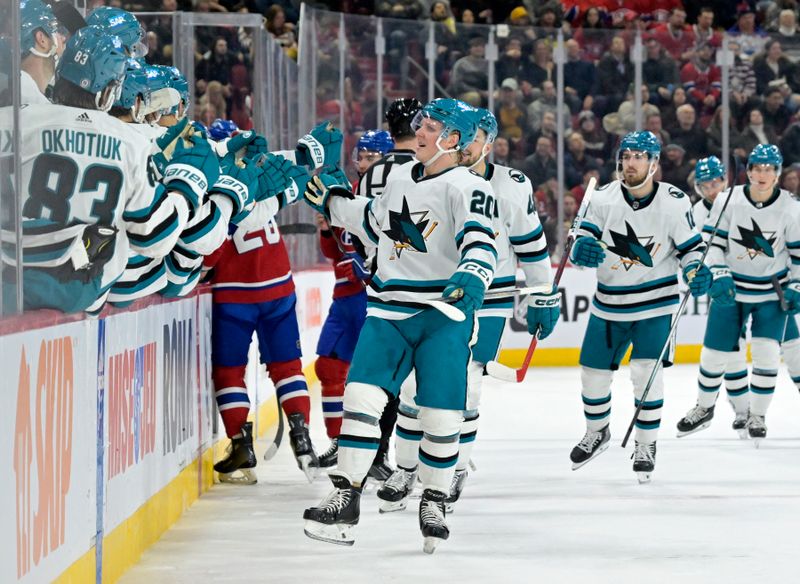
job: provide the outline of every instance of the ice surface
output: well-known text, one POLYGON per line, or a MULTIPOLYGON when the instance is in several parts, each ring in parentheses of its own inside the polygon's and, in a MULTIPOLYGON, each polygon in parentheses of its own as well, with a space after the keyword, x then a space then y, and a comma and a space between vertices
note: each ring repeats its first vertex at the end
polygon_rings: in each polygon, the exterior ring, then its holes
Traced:
MULTIPOLYGON (((639 486, 631 469, 632 440, 626 451, 619 446, 634 407, 627 367, 618 372, 614 383, 611 448, 578 471, 571 471, 568 453, 584 432, 578 368, 532 369, 521 386, 485 379, 477 444, 472 456, 479 469, 471 474, 454 514, 448 516, 452 536, 431 556, 423 554, 415 499, 405 512, 380 515, 374 491, 364 496, 355 545, 349 548, 314 541, 303 536, 302 509, 317 503, 331 488, 324 475, 309 485, 291 457, 287 439, 273 461, 263 463, 260 443, 257 486, 219 485, 201 498, 122 580, 126 583, 295 582, 321 583, 450 582, 625 583, 792 582, 797 576, 797 536, 800 518, 800 396, 784 370, 766 421, 770 432, 758 451, 730 428, 734 416, 722 393, 711 428, 691 436, 676 440, 675 422, 695 403, 696 366, 685 365, 666 370, 666 393, 656 467, 652 483, 639 486)), ((318 402, 312 405, 312 434, 318 451, 328 448, 318 402)))

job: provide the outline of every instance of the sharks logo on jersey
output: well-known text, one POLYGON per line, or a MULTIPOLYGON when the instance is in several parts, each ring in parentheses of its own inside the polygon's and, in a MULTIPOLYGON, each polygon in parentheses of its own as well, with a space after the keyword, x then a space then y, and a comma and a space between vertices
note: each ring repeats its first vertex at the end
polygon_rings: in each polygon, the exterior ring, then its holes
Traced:
POLYGON ((426 241, 439 224, 427 218, 431 211, 410 212, 407 198, 403 197, 402 207, 400 212, 389 210, 389 229, 382 232, 394 242, 394 256, 390 259, 399 259, 404 250, 412 250, 422 253, 428 253, 426 241))
POLYGON ((612 252, 621 257, 620 264, 627 271, 636 265, 642 265, 646 267, 653 267, 653 255, 657 252, 660 245, 657 246, 653 240, 653 236, 643 236, 640 238, 629 223, 625 220, 626 232, 624 234, 609 230, 611 236, 613 241, 613 245, 608 247, 608 251, 612 252))
POLYGON ((741 237, 739 239, 731 238, 731 239, 745 248, 745 255, 739 256, 739 259, 743 259, 746 255, 753 261, 758 255, 762 254, 770 258, 774 258, 775 254, 773 246, 777 240, 776 231, 763 231, 756 221, 751 218, 752 228, 750 229, 742 226, 738 226, 741 237))

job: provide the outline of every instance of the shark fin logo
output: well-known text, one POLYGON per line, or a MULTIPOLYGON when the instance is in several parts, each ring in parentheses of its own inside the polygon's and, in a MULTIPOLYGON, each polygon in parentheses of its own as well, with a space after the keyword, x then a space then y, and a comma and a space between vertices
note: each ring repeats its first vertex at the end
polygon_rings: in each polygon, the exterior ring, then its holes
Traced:
POLYGON ((634 265, 641 265, 647 267, 653 267, 653 257, 659 248, 655 243, 652 236, 645 236, 639 237, 635 232, 631 225, 626 221, 626 233, 620 233, 610 230, 610 234, 614 244, 608 247, 608 251, 612 252, 619 256, 622 267, 628 272, 634 265))
POLYGON ((428 253, 426 241, 436 228, 439 223, 428 218, 430 211, 411 212, 406 198, 404 196, 401 212, 389 211, 389 229, 382 232, 394 242, 394 256, 390 259, 399 259, 403 251, 409 250, 421 253, 428 253))
MULTIPOLYGON (((739 225, 740 239, 731 238, 733 241, 745 248, 745 254, 752 260, 761 255, 771 258, 775 257, 773 246, 776 240, 775 231, 763 231, 753 218, 751 218, 752 228, 750 229, 739 225)), ((738 258, 743 259, 744 255, 738 258)))

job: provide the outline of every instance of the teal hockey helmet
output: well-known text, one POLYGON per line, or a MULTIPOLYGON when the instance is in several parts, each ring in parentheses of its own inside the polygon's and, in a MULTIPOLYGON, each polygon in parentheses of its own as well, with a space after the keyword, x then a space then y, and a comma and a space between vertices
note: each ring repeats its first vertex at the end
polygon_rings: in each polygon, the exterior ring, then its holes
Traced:
POLYGON ((638 151, 647 153, 650 159, 656 159, 660 158, 661 148, 660 140, 650 131, 635 131, 627 134, 621 139, 618 154, 619 159, 624 151, 638 151))
POLYGON ((752 150, 748 158, 748 169, 754 165, 759 164, 773 165, 776 169, 776 173, 780 173, 782 168, 783 160, 782 154, 777 146, 772 144, 758 144, 752 150))
POLYGON ((147 75, 147 63, 134 59, 128 59, 127 63, 125 76, 119 98, 114 103, 114 107, 121 107, 130 110, 136 122, 141 123, 144 118, 144 110, 149 105, 151 93, 152 92, 147 75), (142 100, 139 109, 135 108, 137 96, 142 100))
MULTIPOLYGON (((187 80, 177 67, 166 66, 165 68, 169 74, 169 86, 177 91, 183 104, 183 115, 185 115, 189 107, 191 97, 187 80)), ((178 116, 180 109, 180 103, 168 113, 178 116)))
POLYGON ((478 128, 484 131, 487 136, 486 142, 490 144, 494 142, 499 132, 498 124, 495 115, 489 110, 482 108, 476 108, 476 113, 478 128))
POLYGON ((708 157, 698 160, 695 167, 695 182, 697 183, 710 181, 719 178, 725 178, 726 174, 726 170, 724 165, 718 157, 712 155, 708 157))
POLYGON ((455 149, 462 150, 473 142, 478 129, 475 112, 475 108, 459 100, 448 98, 440 98, 432 101, 423 107, 415 117, 412 128, 419 128, 423 118, 435 119, 443 124, 442 138, 457 130, 459 134, 459 140, 455 149))
POLYGON ((20 34, 20 46, 23 57, 30 52, 38 56, 47 58, 52 57, 56 54, 58 40, 56 35, 59 30, 59 24, 50 6, 46 4, 41 0, 24 0, 20 6, 20 17, 21 21, 20 34), (37 30, 41 30, 53 40, 53 46, 48 54, 41 54, 35 50, 36 45, 35 34, 37 30))
POLYGON ((148 49, 144 42, 145 34, 144 29, 134 15, 124 9, 105 6, 101 6, 92 11, 86 19, 87 25, 97 25, 108 33, 119 37, 129 56, 133 58, 141 58, 147 55, 148 49))
POLYGON ((109 35, 98 26, 88 26, 80 30, 70 38, 56 68, 56 80, 63 79, 96 96, 96 106, 107 112, 118 96, 101 105, 99 101, 102 91, 111 83, 116 84, 119 93, 129 61, 119 37, 109 35))

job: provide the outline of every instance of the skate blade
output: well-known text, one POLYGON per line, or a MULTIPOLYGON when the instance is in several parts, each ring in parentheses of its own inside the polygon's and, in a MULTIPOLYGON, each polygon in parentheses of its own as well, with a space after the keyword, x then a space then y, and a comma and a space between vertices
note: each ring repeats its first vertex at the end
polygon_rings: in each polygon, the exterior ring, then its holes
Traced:
POLYGON ((231 473, 224 473, 218 472, 218 476, 220 483, 237 484, 243 484, 248 485, 257 483, 257 477, 253 469, 245 468, 247 469, 239 469, 231 473))
POLYGON ((749 439, 749 434, 747 430, 745 429, 738 429, 740 430, 736 430, 740 439, 745 440, 749 439))
POLYGON ((652 472, 636 472, 639 484, 646 484, 651 482, 651 478, 652 472))
POLYGON ((352 546, 354 543, 353 529, 355 525, 347 525, 337 524, 329 525, 310 520, 306 520, 304 530, 305 535, 309 538, 328 543, 346 546, 352 546))
POLYGON ((319 471, 319 467, 312 464, 312 460, 311 456, 307 455, 302 455, 297 458, 297 462, 300 469, 305 475, 309 483, 313 483, 319 471))
POLYGON ((761 443, 764 439, 763 437, 751 437, 752 440, 755 448, 759 450, 761 443))
POLYGON ((441 538, 426 536, 424 538, 423 549, 424 553, 429 554, 433 554, 437 546, 444 540, 441 538))
POLYGON ((679 438, 687 436, 701 431, 710 427, 711 423, 710 420, 694 429, 689 431, 677 431, 677 437, 679 438))
POLYGON ((379 513, 382 514, 395 512, 402 511, 406 509, 408 505, 408 498, 405 498, 399 501, 382 501, 379 509, 379 513))
POLYGON ((604 445, 600 446, 596 452, 588 459, 580 463, 573 463, 572 468, 573 471, 578 469, 587 464, 596 458, 606 450, 609 446, 611 442, 606 442, 604 445))

